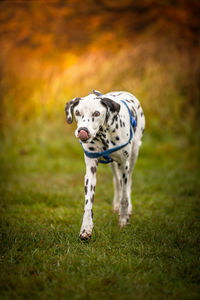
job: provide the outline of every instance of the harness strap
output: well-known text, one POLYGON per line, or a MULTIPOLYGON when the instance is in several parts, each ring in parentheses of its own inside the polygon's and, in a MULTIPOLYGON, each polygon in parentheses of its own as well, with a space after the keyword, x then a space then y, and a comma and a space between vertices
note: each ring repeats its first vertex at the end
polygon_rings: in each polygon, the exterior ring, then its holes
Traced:
POLYGON ((84 149, 84 148, 81 142, 80 142, 87 157, 92 158, 96 158, 103 157, 103 160, 99 160, 99 162, 105 164, 113 162, 113 160, 110 156, 110 154, 119 150, 123 148, 129 144, 133 137, 133 127, 134 129, 136 125, 136 121, 131 112, 127 104, 124 100, 121 100, 121 101, 126 107, 129 113, 130 119, 130 136, 128 142, 120 146, 117 146, 107 150, 100 152, 90 152, 84 149))

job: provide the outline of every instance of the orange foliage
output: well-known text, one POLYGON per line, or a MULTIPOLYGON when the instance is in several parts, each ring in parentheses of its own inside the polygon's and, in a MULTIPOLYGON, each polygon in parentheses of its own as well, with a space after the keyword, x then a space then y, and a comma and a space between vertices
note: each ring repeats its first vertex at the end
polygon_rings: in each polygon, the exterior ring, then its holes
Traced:
POLYGON ((44 110, 50 113, 58 106, 59 110, 68 98, 86 94, 93 88, 101 89, 103 93, 109 90, 127 89, 143 99, 145 108, 150 115, 160 118, 160 122, 169 124, 169 116, 172 111, 177 110, 177 116, 184 115, 183 108, 186 104, 195 107, 188 113, 192 115, 197 109, 197 101, 199 94, 198 83, 196 78, 199 73, 199 56, 198 51, 200 27, 198 12, 200 2, 196 0, 179 0, 172 4, 170 0, 164 1, 154 0, 132 1, 96 0, 42 1, 0 1, 0 44, 1 48, 0 61, 1 96, 6 111, 3 115, 6 119, 12 118, 13 111, 17 115, 28 118, 35 113, 39 114, 44 110), (165 107, 161 117, 159 111, 160 101, 165 107), (171 100, 176 97, 176 101, 171 100))

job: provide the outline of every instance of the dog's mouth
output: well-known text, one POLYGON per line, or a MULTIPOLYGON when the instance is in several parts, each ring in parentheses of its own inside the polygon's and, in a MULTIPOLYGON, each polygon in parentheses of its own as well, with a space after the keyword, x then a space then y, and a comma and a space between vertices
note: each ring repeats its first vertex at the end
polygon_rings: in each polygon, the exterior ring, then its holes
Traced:
POLYGON ((82 129, 81 130, 80 129, 78 133, 78 137, 82 142, 86 142, 89 138, 89 134, 88 131, 87 131, 83 129, 82 129))

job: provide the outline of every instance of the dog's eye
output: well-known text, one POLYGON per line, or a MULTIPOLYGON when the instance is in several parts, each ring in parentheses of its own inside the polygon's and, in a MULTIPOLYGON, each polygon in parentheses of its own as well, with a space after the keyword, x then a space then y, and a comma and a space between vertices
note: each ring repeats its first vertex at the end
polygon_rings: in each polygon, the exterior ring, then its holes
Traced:
POLYGON ((100 112, 99 111, 95 111, 92 115, 94 117, 96 117, 100 115, 100 112))
POLYGON ((81 115, 79 111, 77 109, 75 113, 76 116, 80 116, 81 115))

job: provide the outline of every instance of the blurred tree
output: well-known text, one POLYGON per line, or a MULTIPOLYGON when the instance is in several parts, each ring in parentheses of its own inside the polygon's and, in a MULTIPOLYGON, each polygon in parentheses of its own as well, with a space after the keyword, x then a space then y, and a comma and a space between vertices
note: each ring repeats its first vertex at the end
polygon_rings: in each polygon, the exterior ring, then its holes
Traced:
POLYGON ((87 91, 90 86, 103 86, 104 90, 120 88, 134 90, 146 99, 145 107, 150 114, 159 116, 164 124, 169 124, 169 117, 172 112, 177 111, 177 116, 184 118, 189 115, 191 120, 195 119, 194 114, 199 112, 199 81, 198 77, 200 72, 199 51, 200 24, 199 15, 200 2, 196 0, 162 0, 126 0, 122 1, 112 0, 87 0, 83 1, 75 0, 33 0, 27 1, 17 0, 13 1, 3 0, 0 3, 0 61, 1 97, 7 106, 8 99, 14 99, 15 111, 19 110, 24 111, 27 104, 27 111, 35 111, 37 106, 50 102, 55 104, 55 97, 61 99, 64 92, 70 97, 74 94, 74 86, 77 86, 76 93, 83 89, 87 91), (161 103, 165 104, 162 117, 160 111, 161 103), (151 99, 151 105, 147 101, 151 99), (30 105, 28 110, 28 101, 30 105))
POLYGON ((176 43, 178 47, 184 46, 191 47, 197 46, 199 42, 200 27, 199 18, 199 1, 195 0, 187 1, 188 0, 166 1, 153 0, 133 1, 129 0, 123 1, 103 0, 99 1, 95 0, 87 0, 81 2, 77 0, 61 1, 16 1, 3 0, 1 4, 0 20, 1 24, 0 30, 1 44, 4 45, 21 48, 26 47, 34 52, 38 50, 42 55, 51 53, 55 51, 65 51, 71 49, 74 51, 83 51, 92 44, 98 46, 111 47, 111 45, 102 45, 103 36, 108 33, 112 34, 112 42, 117 47, 125 41, 130 44, 135 39, 144 35, 149 39, 153 36, 164 37, 176 43))

